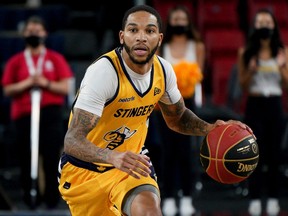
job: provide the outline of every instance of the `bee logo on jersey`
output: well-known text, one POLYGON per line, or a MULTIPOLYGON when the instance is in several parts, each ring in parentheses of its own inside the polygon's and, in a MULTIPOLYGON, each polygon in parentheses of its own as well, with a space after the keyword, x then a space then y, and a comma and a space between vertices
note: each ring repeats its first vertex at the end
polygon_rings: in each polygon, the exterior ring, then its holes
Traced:
POLYGON ((115 149, 116 148, 120 145, 124 143, 125 139, 131 138, 130 137, 134 134, 135 134, 137 130, 135 130, 131 131, 128 127, 124 126, 122 126, 116 130, 108 132, 104 135, 104 140, 108 141, 110 143, 105 147, 108 148, 111 150, 115 149))
POLYGON ((154 96, 161 93, 161 89, 160 89, 156 87, 154 89, 154 96))

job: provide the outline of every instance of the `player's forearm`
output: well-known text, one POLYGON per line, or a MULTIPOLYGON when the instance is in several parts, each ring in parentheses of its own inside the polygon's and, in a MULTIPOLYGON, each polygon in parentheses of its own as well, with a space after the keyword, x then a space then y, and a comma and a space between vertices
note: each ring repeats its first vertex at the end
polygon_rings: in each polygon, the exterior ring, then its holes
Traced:
POLYGON ((200 136, 204 136, 211 130, 212 126, 212 125, 201 119, 189 109, 186 109, 178 120, 176 120, 170 121, 170 128, 174 130, 183 134, 200 136))
POLYGON ((93 144, 86 138, 89 132, 97 126, 100 117, 92 113, 76 108, 74 108, 73 116, 64 140, 64 151, 69 154, 81 160, 89 162, 109 163, 110 159, 111 150, 107 149, 100 148, 93 144))
POLYGON ((169 128, 177 132, 188 135, 204 136, 212 129, 213 125, 208 123, 205 121, 201 119, 194 113, 190 110, 186 108, 184 102, 183 98, 181 98, 178 102, 172 105, 169 105, 159 102, 160 107, 164 118, 169 128))
POLYGON ((79 159, 88 162, 105 163, 109 163, 110 153, 111 155, 111 150, 104 148, 100 148, 95 145, 87 140, 85 137, 83 138, 68 132, 65 137, 64 144, 64 152, 79 159), (76 136, 77 138, 74 137, 76 136))

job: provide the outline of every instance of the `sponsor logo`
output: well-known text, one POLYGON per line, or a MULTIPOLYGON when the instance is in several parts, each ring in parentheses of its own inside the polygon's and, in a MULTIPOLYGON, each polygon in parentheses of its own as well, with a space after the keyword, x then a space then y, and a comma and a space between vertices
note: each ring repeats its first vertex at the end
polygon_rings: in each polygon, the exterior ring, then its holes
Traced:
POLYGON ((239 161, 238 166, 237 172, 250 172, 254 170, 257 166, 258 163, 252 164, 248 164, 240 163, 239 161))
POLYGON ((245 145, 247 146, 244 146, 240 148, 237 149, 237 152, 240 153, 244 154, 250 152, 250 145, 245 145))
POLYGON ((253 143, 252 145, 252 149, 253 153, 257 154, 258 152, 258 147, 256 143, 253 143))
POLYGON ((102 166, 98 166, 100 167, 97 167, 97 170, 100 172, 102 172, 106 170, 106 167, 102 166))
POLYGON ((161 93, 161 89, 160 89, 156 87, 154 89, 154 96, 161 93))
POLYGON ((135 99, 135 98, 133 95, 132 97, 126 98, 120 98, 118 102, 128 102, 136 100, 135 99))

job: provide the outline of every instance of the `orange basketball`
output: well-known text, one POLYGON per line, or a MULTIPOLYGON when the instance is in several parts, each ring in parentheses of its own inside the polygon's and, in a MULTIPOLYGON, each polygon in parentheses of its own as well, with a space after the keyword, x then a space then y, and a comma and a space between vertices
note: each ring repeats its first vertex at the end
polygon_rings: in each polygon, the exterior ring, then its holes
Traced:
POLYGON ((259 155, 258 145, 253 135, 249 131, 242 128, 238 125, 234 124, 224 124, 213 129, 205 136, 200 148, 200 158, 201 164, 208 175, 213 179, 221 183, 226 184, 231 184, 240 182, 244 180, 250 176, 256 168, 258 163, 259 155))

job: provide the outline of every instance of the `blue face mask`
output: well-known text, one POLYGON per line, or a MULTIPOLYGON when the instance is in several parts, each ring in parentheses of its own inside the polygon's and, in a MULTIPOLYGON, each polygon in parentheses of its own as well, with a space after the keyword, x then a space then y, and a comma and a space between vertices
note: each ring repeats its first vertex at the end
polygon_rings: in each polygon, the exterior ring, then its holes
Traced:
POLYGON ((266 27, 261 27, 263 28, 256 29, 255 33, 257 37, 257 38, 262 39, 267 39, 271 38, 274 32, 274 30, 266 27))

